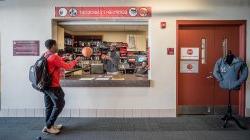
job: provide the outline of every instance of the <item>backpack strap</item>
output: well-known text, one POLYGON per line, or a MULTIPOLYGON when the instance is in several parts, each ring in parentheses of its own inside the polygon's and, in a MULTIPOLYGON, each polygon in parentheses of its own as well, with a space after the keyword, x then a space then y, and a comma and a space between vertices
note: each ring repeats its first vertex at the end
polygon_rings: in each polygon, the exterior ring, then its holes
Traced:
MULTIPOLYGON (((43 56, 44 57, 47 59, 52 55, 54 54, 50 52, 46 53, 48 54, 44 53, 43 56)), ((54 67, 54 70, 50 73, 48 74, 51 75, 54 73, 55 69, 54 67)))
POLYGON ((43 57, 47 58, 51 56, 52 55, 54 54, 50 52, 47 53, 47 52, 43 54, 43 57))

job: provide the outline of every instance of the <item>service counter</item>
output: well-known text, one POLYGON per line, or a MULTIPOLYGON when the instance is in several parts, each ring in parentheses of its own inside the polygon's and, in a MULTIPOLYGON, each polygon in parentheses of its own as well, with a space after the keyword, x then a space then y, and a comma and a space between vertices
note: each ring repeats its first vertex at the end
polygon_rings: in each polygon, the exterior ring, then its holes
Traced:
MULTIPOLYGON (((137 76, 133 74, 124 74, 116 75, 98 74, 90 74, 84 75, 73 75, 66 77, 65 78, 61 80, 61 86, 64 87, 150 87, 150 80, 148 80, 147 76, 137 76)), ((73 70, 72 72, 77 72, 77 70, 73 70)))

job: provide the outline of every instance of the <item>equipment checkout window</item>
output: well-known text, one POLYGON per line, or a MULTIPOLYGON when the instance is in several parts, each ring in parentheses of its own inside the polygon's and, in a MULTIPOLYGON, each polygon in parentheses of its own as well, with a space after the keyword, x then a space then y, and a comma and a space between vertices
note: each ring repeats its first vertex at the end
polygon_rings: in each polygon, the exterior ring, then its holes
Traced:
POLYGON ((57 41, 59 48, 58 54, 66 61, 71 61, 80 55, 81 58, 77 65, 74 69, 66 71, 62 69, 62 77, 65 79, 92 80, 147 80, 148 78, 149 60, 148 53, 148 45, 147 41, 148 35, 148 27, 147 22, 140 24, 136 22, 133 26, 133 22, 128 23, 112 24, 112 22, 96 22, 85 24, 83 21, 82 24, 75 24, 69 23, 72 21, 65 22, 61 22, 53 21, 53 35, 57 41))

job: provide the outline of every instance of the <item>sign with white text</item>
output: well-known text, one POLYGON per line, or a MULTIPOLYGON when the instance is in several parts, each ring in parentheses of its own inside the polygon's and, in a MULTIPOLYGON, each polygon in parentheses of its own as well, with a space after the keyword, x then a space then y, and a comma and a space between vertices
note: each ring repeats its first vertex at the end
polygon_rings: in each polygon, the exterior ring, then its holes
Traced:
POLYGON ((55 7, 55 17, 66 17, 77 18, 85 17, 89 18, 94 17, 151 17, 152 15, 151 7, 55 7))

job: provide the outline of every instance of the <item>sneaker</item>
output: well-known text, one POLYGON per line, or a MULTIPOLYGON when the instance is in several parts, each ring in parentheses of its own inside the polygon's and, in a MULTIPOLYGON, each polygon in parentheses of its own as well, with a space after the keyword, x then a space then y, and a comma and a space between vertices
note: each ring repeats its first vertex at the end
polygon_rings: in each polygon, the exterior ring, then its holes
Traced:
POLYGON ((60 133, 60 130, 53 127, 52 126, 49 130, 47 127, 44 127, 42 131, 43 133, 56 134, 60 133))
POLYGON ((61 128, 62 130, 63 125, 61 124, 57 124, 59 125, 54 125, 53 127, 60 130, 61 128))
POLYGON ((44 127, 42 130, 43 133, 46 133, 47 127, 44 127))

